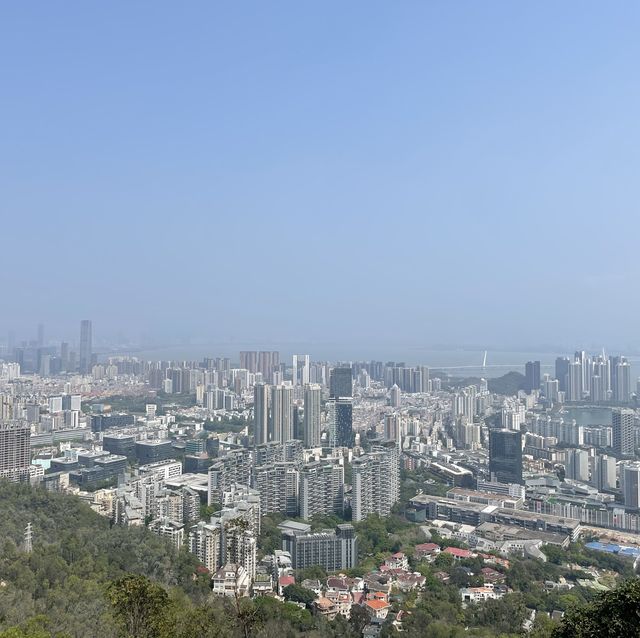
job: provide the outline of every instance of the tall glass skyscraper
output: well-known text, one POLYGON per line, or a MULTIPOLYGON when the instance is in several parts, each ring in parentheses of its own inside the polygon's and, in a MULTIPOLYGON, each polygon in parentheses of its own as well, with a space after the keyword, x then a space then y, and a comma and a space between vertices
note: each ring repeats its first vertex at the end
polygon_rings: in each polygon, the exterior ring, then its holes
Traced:
POLYGON ((353 410, 352 400, 349 398, 332 399, 327 400, 327 418, 329 433, 329 444, 331 448, 342 447, 353 447, 354 442, 352 410, 353 410))
POLYGON ((334 367, 330 372, 330 397, 334 398, 347 397, 352 397, 353 393, 352 372, 352 368, 349 366, 334 367))
POLYGON ((489 467, 491 479, 501 483, 523 483, 522 440, 521 432, 516 430, 502 429, 491 429, 489 433, 490 460, 489 467))
POLYGON ((80 330, 79 370, 80 374, 87 374, 91 371, 92 355, 92 322, 89 320, 82 320, 80 330))

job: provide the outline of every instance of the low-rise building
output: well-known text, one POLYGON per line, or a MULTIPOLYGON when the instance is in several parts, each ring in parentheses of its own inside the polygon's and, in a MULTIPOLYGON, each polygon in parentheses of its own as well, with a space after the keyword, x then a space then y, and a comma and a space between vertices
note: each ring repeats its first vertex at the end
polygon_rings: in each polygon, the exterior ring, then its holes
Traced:
POLYGON ((250 593, 251 580, 249 575, 241 565, 233 564, 227 564, 216 571, 212 579, 212 591, 214 595, 223 596, 234 596, 247 597, 250 593))

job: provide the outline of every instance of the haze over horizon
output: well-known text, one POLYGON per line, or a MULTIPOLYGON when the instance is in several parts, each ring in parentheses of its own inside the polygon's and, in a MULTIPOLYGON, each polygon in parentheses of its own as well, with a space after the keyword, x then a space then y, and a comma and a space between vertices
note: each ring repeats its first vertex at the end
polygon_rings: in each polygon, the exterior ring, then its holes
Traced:
POLYGON ((0 11, 0 44, 2 81, 0 171, 3 264, 0 286, 6 295, 0 316, 0 344, 12 329, 21 340, 33 337, 39 320, 45 323, 48 336, 77 337, 80 319, 92 318, 96 342, 124 335, 131 341, 218 343, 322 343, 425 347, 441 344, 518 347, 534 344, 635 348, 640 302, 632 292, 640 274, 631 259, 640 227, 637 211, 640 161, 640 88, 634 63, 640 58, 639 5, 572 2, 526 6, 509 3, 324 3, 314 6, 290 2, 244 5, 195 2, 179 9, 167 2, 114 5, 32 3, 5 4, 0 11))

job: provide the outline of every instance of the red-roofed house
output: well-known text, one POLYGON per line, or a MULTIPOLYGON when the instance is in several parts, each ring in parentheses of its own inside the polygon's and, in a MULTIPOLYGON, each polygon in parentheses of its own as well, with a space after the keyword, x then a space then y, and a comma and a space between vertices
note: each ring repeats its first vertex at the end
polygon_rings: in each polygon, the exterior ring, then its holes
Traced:
POLYGON ((295 577, 290 575, 284 575, 279 578, 278 582, 279 586, 280 594, 282 594, 282 590, 287 586, 293 584, 295 584, 295 577))
POLYGON ((453 547, 447 547, 443 552, 443 553, 452 555, 455 560, 459 560, 471 558, 473 557, 473 553, 470 550, 453 547))
POLYGON ((391 607, 389 603, 383 600, 374 599, 365 601, 363 606, 368 612, 372 618, 385 619, 391 607))

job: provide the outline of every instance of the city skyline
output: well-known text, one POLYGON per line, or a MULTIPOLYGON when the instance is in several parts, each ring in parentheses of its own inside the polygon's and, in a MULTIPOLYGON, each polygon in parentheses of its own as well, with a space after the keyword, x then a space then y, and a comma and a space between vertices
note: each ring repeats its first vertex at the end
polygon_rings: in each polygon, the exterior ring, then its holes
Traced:
POLYGON ((0 3, 0 189, 1 249, 0 376, 0 638, 221 638, 464 638, 640 636, 640 355, 637 240, 640 235, 640 81, 640 4, 569 0, 559 3, 381 1, 266 2, 50 2, 0 3))

